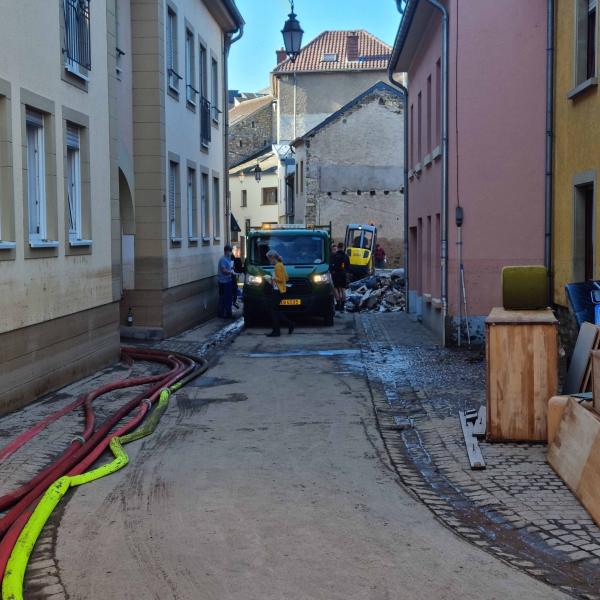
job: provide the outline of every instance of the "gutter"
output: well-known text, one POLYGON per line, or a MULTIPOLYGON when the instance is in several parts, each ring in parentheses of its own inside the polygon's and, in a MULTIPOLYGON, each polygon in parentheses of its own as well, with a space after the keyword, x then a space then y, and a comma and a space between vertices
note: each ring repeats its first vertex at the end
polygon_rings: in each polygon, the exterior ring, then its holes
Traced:
POLYGON ((228 145, 229 137, 228 83, 228 56, 231 45, 239 40, 243 36, 244 22, 234 3, 230 0, 223 0, 232 14, 235 16, 237 23, 237 29, 230 32, 226 32, 224 36, 223 59, 223 83, 222 88, 223 108, 223 150, 224 156, 223 183, 224 195, 223 204, 225 208, 225 240, 228 245, 231 241, 231 205, 229 181, 229 159, 228 155, 229 149, 228 145))
MULTIPOLYGON (((449 15, 445 6, 438 0, 408 0, 403 15, 395 42, 388 70, 393 69, 403 48, 419 2, 426 1, 434 8, 441 12, 442 24, 442 54, 441 58, 442 96, 442 129, 441 133, 442 169, 441 186, 442 190, 440 215, 441 219, 441 247, 440 251, 441 265, 442 336, 442 345, 446 347, 446 321, 448 310, 448 109, 449 87, 449 69, 448 65, 449 49, 449 15)), ((397 8, 401 7, 401 0, 396 0, 397 8)), ((405 138, 409 137, 406 131, 405 138)), ((398 84, 391 79, 394 84, 398 84)))
POLYGON ((545 143, 545 226, 544 249, 544 263, 547 270, 547 283, 548 305, 551 306, 553 301, 553 276, 552 243, 553 179, 553 123, 554 103, 553 99, 554 87, 554 0, 547 0, 547 54, 546 77, 546 120, 545 143))
MULTIPOLYGON (((403 183, 404 231, 403 247, 404 253, 403 260, 404 264, 405 292, 405 311, 409 313, 409 243, 409 215, 408 160, 408 135, 409 131, 408 118, 409 94, 408 89, 394 78, 394 67, 395 61, 389 60, 387 72, 388 78, 391 84, 397 88, 403 97, 404 108, 403 112, 404 148, 403 183)), ((400 4, 398 1, 398 8, 400 12, 400 4)), ((400 32, 399 28, 397 39, 400 32)))

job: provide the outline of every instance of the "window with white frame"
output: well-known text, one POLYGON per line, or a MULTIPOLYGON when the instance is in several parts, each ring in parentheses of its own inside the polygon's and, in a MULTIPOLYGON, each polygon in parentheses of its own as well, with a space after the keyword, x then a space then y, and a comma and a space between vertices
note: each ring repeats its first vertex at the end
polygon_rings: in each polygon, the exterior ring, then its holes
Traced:
POLYGON ((211 87, 212 117, 213 121, 218 122, 219 118, 219 82, 218 63, 213 57, 211 60, 211 87))
POLYGON ((44 119, 43 114, 31 109, 26 110, 26 134, 27 146, 26 150, 27 164, 27 189, 28 223, 29 238, 30 242, 39 242, 47 239, 46 211, 45 162, 44 119))
POLYGON ((177 32, 177 16, 175 11, 169 6, 167 12, 166 35, 167 67, 167 80, 169 89, 175 93, 179 93, 179 81, 181 77, 178 72, 178 58, 177 45, 178 41, 177 32))
POLYGON ((220 191, 220 182, 219 178, 215 177, 213 179, 213 223, 214 229, 213 234, 215 239, 220 239, 221 229, 221 214, 220 191))
POLYGON ((198 91, 196 84, 195 46, 194 35, 191 30, 186 28, 185 61, 186 59, 186 96, 187 102, 193 106, 196 106, 198 91))
POLYGON ((210 224, 210 213, 209 190, 209 177, 207 173, 202 173, 201 180, 201 203, 202 235, 204 241, 210 240, 210 233, 211 229, 210 224))
POLYGON ((247 207, 247 190, 242 190, 241 193, 241 207, 247 207))
POLYGON ((597 49, 597 0, 575 0, 576 37, 575 42, 575 85, 578 85, 590 79, 596 77, 597 49))
POLYGON ((262 193, 262 205, 277 205, 277 187, 270 187, 268 188, 263 188, 262 193))
POLYGON ((68 219, 68 234, 70 243, 82 240, 82 197, 80 139, 80 128, 68 122, 66 132, 67 160, 67 197, 68 219))
POLYGON ((198 215, 196 173, 195 169, 191 168, 188 168, 187 173, 187 197, 188 219, 188 237, 190 241, 196 241, 198 237, 198 215))
POLYGON ((68 71, 86 80, 91 67, 90 11, 90 4, 89 0, 64 0, 63 8, 64 12, 64 25, 65 35, 63 53, 64 53, 65 67, 68 71))
POLYGON ((168 186, 169 198, 169 234, 172 242, 179 242, 181 239, 181 209, 180 202, 179 179, 179 164, 175 161, 169 160, 168 186))

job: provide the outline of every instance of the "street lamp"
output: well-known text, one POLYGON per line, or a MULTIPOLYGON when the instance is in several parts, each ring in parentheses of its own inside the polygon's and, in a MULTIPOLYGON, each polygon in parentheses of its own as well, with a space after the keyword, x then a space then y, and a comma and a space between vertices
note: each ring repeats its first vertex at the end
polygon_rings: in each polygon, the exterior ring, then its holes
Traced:
POLYGON ((254 172, 254 176, 257 182, 261 182, 262 170, 258 162, 257 163, 257 164, 253 171, 254 172))
POLYGON ((294 4, 293 0, 290 0, 291 10, 285 23, 282 31, 281 32, 283 36, 285 51, 291 62, 294 62, 300 51, 302 39, 303 31, 298 20, 294 12, 294 4))
POLYGON ((239 178, 240 184, 242 184, 244 183, 245 175, 243 170, 242 169, 239 173, 239 178))

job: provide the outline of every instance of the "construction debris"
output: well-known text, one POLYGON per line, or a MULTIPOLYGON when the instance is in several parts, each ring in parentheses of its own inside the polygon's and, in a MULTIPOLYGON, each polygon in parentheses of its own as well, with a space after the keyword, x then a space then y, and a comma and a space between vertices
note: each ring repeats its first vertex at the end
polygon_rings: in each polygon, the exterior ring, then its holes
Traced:
POLYGON ((406 306, 404 288, 404 272, 402 268, 391 271, 383 271, 357 281, 350 284, 347 294, 345 309, 350 312, 368 311, 375 312, 397 312, 404 311, 406 306))
POLYGON ((478 470, 485 469, 485 462, 477 438, 474 434, 474 427, 480 417, 479 410, 469 410, 467 411, 459 411, 459 417, 462 429, 469 461, 472 470, 478 470))

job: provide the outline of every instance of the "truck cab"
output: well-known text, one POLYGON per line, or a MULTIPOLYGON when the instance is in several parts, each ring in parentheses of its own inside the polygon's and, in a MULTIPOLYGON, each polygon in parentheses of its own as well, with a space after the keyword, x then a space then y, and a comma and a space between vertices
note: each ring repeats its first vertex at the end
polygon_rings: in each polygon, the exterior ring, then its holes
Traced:
POLYGON ((269 287, 274 268, 269 262, 266 255, 269 250, 274 250, 280 254, 288 274, 287 290, 281 301, 282 309, 291 316, 302 315, 322 317, 328 326, 333 325, 335 310, 333 286, 329 270, 331 239, 330 231, 325 228, 306 228, 301 225, 270 225, 272 226, 249 230, 246 237, 245 281, 243 289, 245 325, 250 326, 270 315, 272 298, 269 287))

